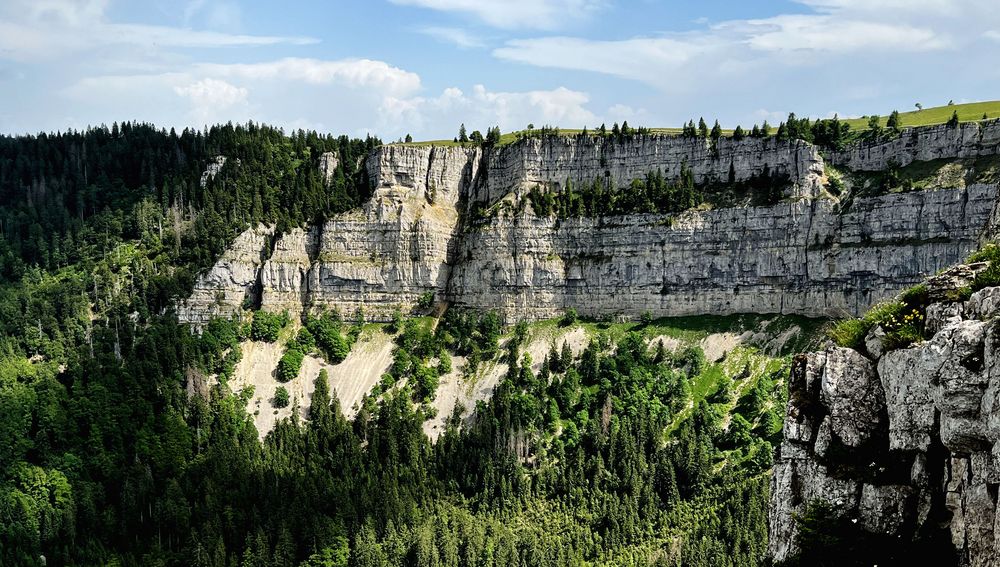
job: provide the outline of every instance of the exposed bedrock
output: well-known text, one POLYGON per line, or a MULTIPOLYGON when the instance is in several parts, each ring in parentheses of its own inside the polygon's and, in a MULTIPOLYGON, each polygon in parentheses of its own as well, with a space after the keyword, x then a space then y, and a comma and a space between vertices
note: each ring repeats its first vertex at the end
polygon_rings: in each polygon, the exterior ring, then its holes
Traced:
MULTIPOLYGON (((870 304, 963 259, 996 224, 997 184, 972 184, 961 188, 917 191, 839 202, 825 193, 824 161, 818 150, 805 142, 751 139, 711 141, 654 135, 623 142, 579 137, 534 138, 493 149, 388 144, 372 152, 365 162, 375 193, 362 209, 334 217, 323 224, 285 232, 262 257, 255 250, 241 254, 247 234, 198 283, 181 319, 200 323, 213 313, 237 310, 247 291, 244 266, 259 267, 260 304, 268 309, 336 308, 347 317, 360 306, 371 319, 385 319, 396 307, 408 311, 429 294, 456 305, 499 309, 507 320, 549 317, 571 307, 588 316, 727 314, 740 312, 838 315, 862 313, 870 304), (779 205, 692 211, 678 215, 643 214, 560 220, 535 216, 523 202, 526 191, 539 184, 558 186, 567 181, 611 177, 619 187, 656 169, 669 178, 679 174, 682 163, 701 181, 749 178, 767 170, 788 175, 792 183, 779 205), (488 218, 472 218, 471 202, 492 205, 488 218), (212 312, 191 311, 195 305, 214 306, 212 312)), ((837 162, 867 167, 894 160, 993 155, 1000 125, 992 122, 944 130, 939 126, 906 131, 896 141, 834 155, 837 162)))
POLYGON ((1000 330, 997 319, 1000 288, 985 288, 964 302, 941 302, 928 307, 928 328, 937 330, 931 339, 904 349, 890 351, 872 359, 852 350, 835 347, 798 357, 793 365, 784 433, 772 478, 769 554, 781 561, 795 551, 796 524, 793 517, 814 500, 826 500, 866 530, 910 541, 942 528, 949 536, 961 565, 980 566, 996 565, 1000 558, 1000 518, 997 514, 1000 444, 1000 330))

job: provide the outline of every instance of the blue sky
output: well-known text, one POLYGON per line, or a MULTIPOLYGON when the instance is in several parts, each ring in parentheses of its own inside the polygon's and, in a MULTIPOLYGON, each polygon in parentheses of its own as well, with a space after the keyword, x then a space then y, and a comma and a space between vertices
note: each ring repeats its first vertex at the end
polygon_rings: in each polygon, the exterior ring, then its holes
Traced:
POLYGON ((675 126, 692 117, 717 118, 727 127, 779 120, 790 111, 809 116, 852 116, 964 101, 1000 99, 1000 13, 994 0, 505 0, 339 0, 290 2, 217 0, 0 0, 0 132, 13 133, 62 130, 125 120, 150 121, 166 127, 202 126, 207 123, 254 120, 280 126, 361 135, 370 132, 390 141, 411 132, 416 139, 451 138, 462 121, 472 130, 498 125, 506 132, 530 123, 577 127, 627 120, 633 125, 675 126))

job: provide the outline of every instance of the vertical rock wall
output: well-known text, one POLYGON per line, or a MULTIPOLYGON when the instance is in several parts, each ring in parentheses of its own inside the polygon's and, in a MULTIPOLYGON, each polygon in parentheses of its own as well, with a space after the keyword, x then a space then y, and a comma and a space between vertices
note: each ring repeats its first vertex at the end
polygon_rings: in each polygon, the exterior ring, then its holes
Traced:
MULTIPOLYGON (((550 317, 572 307, 589 316, 689 315, 749 312, 840 315, 861 313, 872 303, 964 258, 997 222, 997 184, 894 194, 839 203, 823 193, 824 160, 815 147, 803 142, 753 139, 710 141, 653 135, 622 142, 579 137, 531 139, 487 151, 453 146, 387 145, 372 152, 365 164, 374 186, 374 197, 360 210, 336 216, 322 225, 293 230, 279 237, 260 272, 261 304, 268 309, 336 308, 346 315, 363 306, 370 318, 385 319, 397 307, 408 311, 425 295, 463 306, 499 309, 507 319, 550 317), (670 178, 680 173, 682 163, 700 180, 746 179, 765 170, 789 175, 794 185, 786 199, 775 206, 692 211, 679 215, 635 215, 561 220, 533 216, 529 207, 517 206, 530 186, 609 177, 620 186, 657 168, 670 178), (491 205, 490 218, 472 220, 471 202, 491 205)), ((831 157, 834 161, 860 170, 916 159, 994 155, 1000 135, 1000 122, 914 129, 878 146, 862 145, 831 157)), ((245 293, 244 272, 227 274, 246 253, 240 242, 199 283, 181 318, 194 322, 206 320, 210 295, 235 311, 245 293)), ((246 265, 253 267, 259 254, 253 251, 246 265)))

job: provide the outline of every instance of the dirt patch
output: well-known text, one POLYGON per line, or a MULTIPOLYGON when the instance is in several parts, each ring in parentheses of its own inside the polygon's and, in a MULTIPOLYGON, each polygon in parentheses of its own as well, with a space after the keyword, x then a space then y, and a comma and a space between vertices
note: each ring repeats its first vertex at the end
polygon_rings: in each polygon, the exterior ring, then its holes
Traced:
POLYGON ((734 333, 715 333, 709 335, 700 341, 699 345, 704 352, 706 359, 710 362, 717 362, 736 347, 743 343, 744 339, 748 337, 747 333, 739 335, 734 333))
POLYGON ((685 344, 678 338, 665 335, 657 335, 648 342, 650 351, 655 351, 658 347, 658 343, 662 341, 665 351, 672 353, 675 353, 685 344))
POLYGON ((392 353, 394 346, 391 336, 379 332, 360 339, 342 363, 335 365, 330 365, 321 359, 311 356, 305 357, 299 377, 308 379, 311 396, 312 383, 324 367, 328 371, 330 386, 337 392, 344 415, 351 420, 358 411, 362 399, 380 380, 390 367, 393 360, 392 353))
POLYGON ((361 337, 344 361, 337 365, 331 365, 319 358, 309 355, 305 356, 298 377, 283 384, 276 380, 276 369, 284 350, 283 344, 248 341, 241 345, 243 355, 234 372, 234 378, 229 381, 232 391, 237 392, 247 386, 254 386, 254 396, 248 401, 247 410, 252 416, 261 439, 271 430, 278 421, 292 415, 293 411, 297 411, 300 419, 305 419, 311 400, 315 380, 321 370, 327 369, 330 385, 338 395, 343 413, 350 420, 356 413, 358 404, 377 382, 392 363, 392 338, 382 333, 372 333, 361 337), (289 392, 290 403, 287 407, 278 409, 273 407, 272 400, 279 385, 289 392))
POLYGON ((455 356, 452 359, 453 370, 440 378, 433 404, 437 411, 436 416, 423 422, 423 431, 433 442, 443 433, 447 422, 452 415, 456 406, 460 404, 464 409, 462 413, 463 423, 469 423, 473 418, 477 401, 489 401, 496 387, 509 370, 507 364, 494 361, 482 363, 474 376, 464 377, 465 357, 455 356))
POLYGON ((261 438, 272 429, 277 421, 291 415, 292 409, 295 403, 294 380, 285 386, 289 393, 291 402, 286 408, 274 409, 271 403, 277 387, 281 385, 275 378, 275 371, 284 349, 279 343, 247 341, 241 344, 242 356, 234 371, 229 383, 232 390, 238 392, 248 386, 254 387, 254 396, 248 401, 247 412, 253 416, 256 427, 261 438))
POLYGON ((528 340, 527 345, 522 347, 521 354, 528 353, 532 360, 532 370, 537 373, 540 369, 543 361, 554 343, 557 352, 561 352, 562 346, 564 342, 568 344, 575 357, 579 357, 589 344, 590 340, 585 328, 581 326, 573 327, 558 327, 542 329, 532 333, 528 340))

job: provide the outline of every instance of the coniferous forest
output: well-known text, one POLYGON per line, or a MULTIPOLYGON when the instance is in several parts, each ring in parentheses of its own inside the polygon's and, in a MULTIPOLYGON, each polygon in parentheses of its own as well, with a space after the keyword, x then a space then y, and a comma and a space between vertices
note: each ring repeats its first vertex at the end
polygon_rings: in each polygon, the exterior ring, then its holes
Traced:
MULTIPOLYGON (((766 543, 767 475, 782 423, 784 365, 737 394, 726 386, 691 404, 691 388, 707 362, 700 349, 650 349, 637 332, 600 336, 579 355, 553 348, 537 373, 517 349, 525 338, 523 326, 502 331, 493 315, 450 312, 434 330, 407 319, 386 327, 398 344, 393 372, 414 385, 386 389, 348 422, 324 373, 319 373, 306 420, 284 420, 261 442, 243 397, 225 384, 240 342, 253 333, 270 334, 274 322, 213 321, 199 334, 178 323, 172 306, 241 231, 258 223, 275 224, 280 231, 357 207, 370 196, 362 158, 381 141, 283 131, 253 124, 167 132, 146 124, 126 123, 79 132, 0 138, 0 565, 378 566, 643 565, 745 566, 762 564, 766 543), (479 404, 474 421, 460 428, 456 418, 435 444, 424 435, 422 398, 433 393, 436 378, 423 371, 428 361, 474 350, 477 358, 507 361, 509 369, 490 402, 479 404), (328 184, 318 173, 322 153, 334 151, 340 163, 328 184), (205 394, 189 387, 191 372, 220 377, 205 394), (201 181, 205 165, 219 155, 228 157, 218 174, 201 181)), ((664 195, 656 211, 694 205, 690 184, 671 185, 653 176, 635 195, 664 195)), ((331 322, 308 320, 305 335, 334 361, 351 343, 323 339, 331 322)), ((539 209, 568 216, 589 211, 590 202, 563 202, 539 193, 532 196, 539 209)), ((621 202, 623 212, 641 207, 621 202)))

